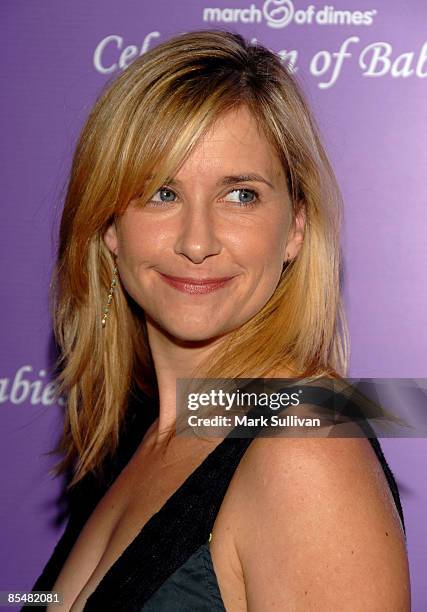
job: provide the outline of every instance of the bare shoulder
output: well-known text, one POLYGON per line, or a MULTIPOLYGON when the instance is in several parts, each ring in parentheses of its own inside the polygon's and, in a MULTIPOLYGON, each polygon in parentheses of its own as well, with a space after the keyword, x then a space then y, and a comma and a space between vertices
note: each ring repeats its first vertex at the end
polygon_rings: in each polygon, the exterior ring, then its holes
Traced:
POLYGON ((382 469, 369 440, 362 438, 275 438, 253 439, 239 466, 238 499, 241 509, 234 536, 236 548, 242 567, 249 610, 253 612, 275 610, 291 611, 308 610, 377 611, 405 612, 410 610, 409 570, 404 536, 397 510, 382 469))

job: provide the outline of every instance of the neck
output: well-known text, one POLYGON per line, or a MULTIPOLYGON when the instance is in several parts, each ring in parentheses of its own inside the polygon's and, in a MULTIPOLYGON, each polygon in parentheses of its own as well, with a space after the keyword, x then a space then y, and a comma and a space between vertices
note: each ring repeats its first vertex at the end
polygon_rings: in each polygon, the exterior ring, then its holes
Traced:
POLYGON ((195 371, 205 359, 212 355, 224 337, 220 337, 207 341, 181 341, 167 334, 147 318, 147 334, 156 374, 159 393, 159 417, 156 422, 156 428, 153 434, 157 443, 161 444, 163 440, 167 438, 175 427, 176 417, 176 381, 180 378, 193 378, 199 374, 195 371))

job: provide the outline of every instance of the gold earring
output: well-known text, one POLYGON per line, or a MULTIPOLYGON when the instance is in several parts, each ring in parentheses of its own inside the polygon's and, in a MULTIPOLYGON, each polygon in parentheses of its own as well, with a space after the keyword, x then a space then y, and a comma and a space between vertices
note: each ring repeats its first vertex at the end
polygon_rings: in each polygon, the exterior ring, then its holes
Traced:
POLYGON ((117 285, 117 271, 118 273, 117 265, 114 265, 113 271, 113 275, 109 292, 106 305, 103 312, 103 316, 101 322, 102 327, 105 328, 106 322, 107 317, 109 312, 109 308, 111 304, 113 298, 113 294, 115 289, 117 285))
POLYGON ((286 253, 286 258, 283 263, 282 268, 282 274, 284 274, 286 269, 287 269, 288 265, 290 264, 291 258, 289 254, 290 253, 286 253))

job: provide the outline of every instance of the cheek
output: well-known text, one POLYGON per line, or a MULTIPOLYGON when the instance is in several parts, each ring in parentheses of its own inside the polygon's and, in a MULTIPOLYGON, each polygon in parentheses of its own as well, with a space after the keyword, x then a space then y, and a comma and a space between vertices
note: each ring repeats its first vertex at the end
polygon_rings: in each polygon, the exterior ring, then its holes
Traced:
POLYGON ((267 268, 282 260, 286 238, 286 225, 282 222, 273 223, 269 221, 262 220, 254 227, 249 231, 243 232, 237 235, 234 244, 236 254, 240 253, 245 255, 246 259, 257 261, 261 267, 267 268))
MULTIPOLYGON (((260 267, 266 267, 282 260, 284 251, 289 220, 287 215, 279 211, 270 209, 269 213, 263 213, 260 217, 241 220, 220 219, 216 227, 218 237, 222 243, 225 252, 232 254, 234 259, 243 263, 258 263, 260 267)), ((172 248, 179 230, 174 222, 165 222, 159 223, 159 219, 141 218, 139 211, 129 210, 124 217, 118 233, 118 252, 122 265, 130 270, 139 265, 152 263, 163 257, 172 248)))
POLYGON ((158 227, 150 227, 150 223, 142 223, 140 219, 135 215, 130 215, 122 225, 118 234, 118 254, 123 263, 130 266, 150 258, 151 255, 159 249, 160 237, 158 227))
POLYGON ((134 219, 130 215, 123 218, 117 235, 118 243, 117 263, 121 282, 129 295, 141 306, 141 290, 139 278, 141 267, 145 267, 143 263, 150 260, 153 246, 153 241, 146 229, 141 227, 141 223, 134 219))

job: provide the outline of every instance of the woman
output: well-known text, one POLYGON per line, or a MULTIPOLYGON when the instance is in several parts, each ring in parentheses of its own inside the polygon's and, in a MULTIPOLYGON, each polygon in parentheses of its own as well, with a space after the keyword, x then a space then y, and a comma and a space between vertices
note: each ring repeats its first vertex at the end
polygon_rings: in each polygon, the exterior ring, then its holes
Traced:
POLYGON ((238 378, 341 377, 347 372, 347 335, 339 288, 340 194, 314 122, 297 83, 276 56, 261 45, 250 45, 238 34, 212 30, 179 35, 142 55, 103 92, 91 112, 77 145, 61 225, 53 310, 56 335, 62 355, 58 392, 67 395, 67 413, 59 450, 65 454, 57 472, 72 470, 70 519, 65 532, 33 590, 55 590, 63 596, 63 610, 217 610, 261 612, 272 610, 410 610, 409 579, 402 515, 397 488, 377 442, 365 439, 213 438, 174 436, 176 417, 176 381, 180 378, 238 378))

